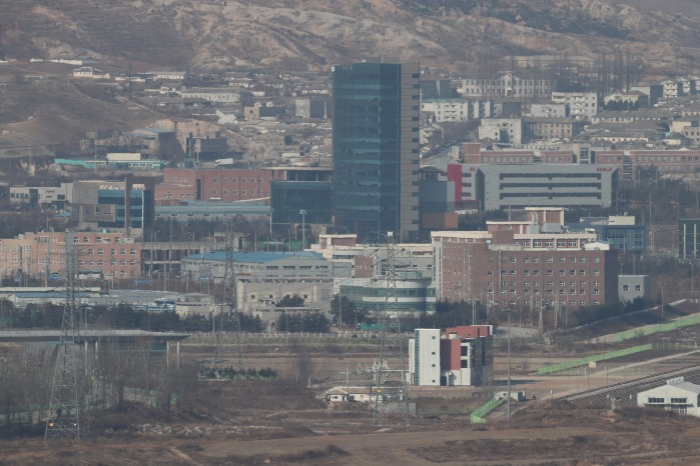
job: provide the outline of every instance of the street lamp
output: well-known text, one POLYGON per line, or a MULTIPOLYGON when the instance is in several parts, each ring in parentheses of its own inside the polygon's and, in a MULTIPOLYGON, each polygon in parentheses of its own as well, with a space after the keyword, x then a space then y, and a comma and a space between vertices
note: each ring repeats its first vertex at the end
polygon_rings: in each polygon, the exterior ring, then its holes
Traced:
POLYGON ((303 209, 299 212, 302 217, 302 250, 306 250, 306 236, 305 223, 305 219, 307 212, 307 210, 303 209))

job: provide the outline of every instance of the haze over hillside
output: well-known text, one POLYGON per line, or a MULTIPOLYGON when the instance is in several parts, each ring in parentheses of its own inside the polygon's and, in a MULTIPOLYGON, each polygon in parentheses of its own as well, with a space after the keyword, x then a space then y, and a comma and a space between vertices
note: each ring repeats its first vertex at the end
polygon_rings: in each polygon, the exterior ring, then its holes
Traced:
POLYGON ((282 70, 328 69, 330 65, 380 55, 395 56, 405 60, 418 60, 427 65, 457 70, 476 69, 487 61, 510 55, 562 54, 591 56, 618 51, 640 58, 659 71, 668 70, 680 61, 691 62, 700 55, 700 8, 694 0, 677 0, 663 3, 664 12, 652 10, 662 8, 647 0, 629 0, 623 2, 645 8, 641 10, 617 0, 352 0, 342 2, 323 0, 217 0, 213 1, 173 0, 51 0, 33 1, 5 0, 0 18, 0 49, 9 58, 46 57, 60 53, 88 54, 121 66, 178 68, 220 70, 237 65, 266 66, 282 70))

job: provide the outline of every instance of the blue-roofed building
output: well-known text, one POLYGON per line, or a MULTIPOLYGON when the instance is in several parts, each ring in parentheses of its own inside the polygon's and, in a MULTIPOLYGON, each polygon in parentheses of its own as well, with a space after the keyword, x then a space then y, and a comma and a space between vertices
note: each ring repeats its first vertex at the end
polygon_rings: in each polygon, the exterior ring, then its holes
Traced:
MULTIPOLYGON (((333 292, 334 279, 351 277, 351 263, 334 263, 326 259, 319 253, 308 251, 300 252, 232 252, 236 283, 237 309, 246 312, 251 312, 274 308, 275 304, 284 297, 297 295, 303 298, 307 307, 329 311, 333 292)), ((183 269, 190 279, 218 283, 223 282, 227 255, 226 251, 213 251, 206 253, 193 255, 183 259, 183 269)))

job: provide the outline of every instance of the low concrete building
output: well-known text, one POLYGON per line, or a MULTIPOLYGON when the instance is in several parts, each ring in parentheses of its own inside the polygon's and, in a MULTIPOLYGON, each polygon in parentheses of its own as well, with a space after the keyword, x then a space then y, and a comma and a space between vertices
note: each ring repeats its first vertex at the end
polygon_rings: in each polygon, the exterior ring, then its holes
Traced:
POLYGON ((679 377, 667 380, 666 384, 652 389, 637 393, 637 405, 644 407, 651 407, 693 416, 700 417, 700 385, 685 381, 683 377, 679 377))
POLYGON ((618 275, 618 297, 620 302, 630 302, 638 298, 645 298, 647 299, 651 297, 651 281, 649 275, 618 275))

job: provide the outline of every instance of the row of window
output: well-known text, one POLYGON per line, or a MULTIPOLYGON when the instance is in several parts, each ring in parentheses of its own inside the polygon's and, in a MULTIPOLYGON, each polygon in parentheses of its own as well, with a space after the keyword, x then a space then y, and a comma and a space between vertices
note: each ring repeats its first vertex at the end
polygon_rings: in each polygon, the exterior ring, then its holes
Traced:
MULTIPOLYGON (((94 266, 96 265, 95 261, 85 261, 81 260, 77 262, 79 266, 94 266)), ((100 260, 96 262, 98 266, 104 266, 106 261, 100 260)), ((124 266, 128 265, 126 260, 121 260, 119 265, 124 266)), ((117 261, 113 260, 109 262, 111 266, 117 266, 117 261)), ((137 265, 135 260, 130 260, 129 265, 133 266, 137 265)))
MULTIPOLYGON (((94 249, 80 249, 78 252, 79 255, 94 255, 95 251, 94 249)), ((119 250, 119 255, 126 255, 127 251, 124 247, 119 250)), ((105 250, 103 249, 97 249, 97 255, 105 255, 105 250)), ((128 251, 130 255, 136 255, 136 249, 132 248, 128 251)), ((116 249, 110 249, 110 255, 117 255, 116 249)))
MULTIPOLYGON (((239 179, 238 178, 234 178, 230 180, 233 183, 238 183, 239 179)), ((246 183, 248 179, 244 178, 241 178, 240 182, 242 183, 246 183)), ((256 183, 256 179, 251 177, 249 181, 252 183, 256 183)), ((217 183, 219 179, 215 178, 210 181, 213 183, 217 183)), ((229 180, 229 179, 224 177, 223 182, 228 184, 229 180)), ((257 178, 257 182, 263 182, 263 178, 257 178)))
MULTIPOLYGON (((586 289, 578 289, 578 293, 576 289, 570 289, 569 292, 570 295, 586 295, 586 289)), ((555 295, 555 290, 551 289, 546 290, 546 295, 555 295)), ((562 296, 567 294, 565 289, 559 289, 558 295, 562 296)), ((532 292, 535 296, 540 296, 540 290, 535 288, 532 292)), ((530 289, 523 289, 522 291, 524 295, 529 296, 530 294, 530 289)), ((510 294, 517 297, 517 290, 511 289, 510 294)), ((594 289, 592 293, 594 295, 600 295, 599 289, 594 289)), ((489 288, 488 293, 490 295, 494 295, 494 290, 489 288)), ((508 290, 501 290, 500 293, 503 294, 508 294, 508 290)))
MULTIPOLYGON (((581 270, 569 269, 569 275, 574 276, 578 275, 581 276, 586 276, 586 270, 581 270)), ((517 270, 512 270, 508 271, 502 270, 500 274, 503 276, 517 276, 517 270)), ((532 276, 540 276, 540 270, 532 270, 532 276)), ((546 270, 546 276, 554 276, 554 270, 546 270)), ((596 269, 592 271, 594 276, 600 276, 600 270, 596 269)), ((566 270, 561 269, 563 270, 559 270, 559 276, 566 276, 566 270)), ((524 276, 530 276, 530 270, 524 270, 523 273, 524 276)), ((493 276, 494 272, 490 270, 485 274, 488 276, 493 276)))
MULTIPOLYGON (((580 257, 570 256, 568 260, 569 263, 586 263, 586 257, 580 257)), ((502 261, 507 261, 511 263, 517 263, 517 257, 504 257, 502 261)), ((556 240, 557 247, 567 247, 567 242, 563 240, 556 240)), ((544 241, 544 247, 553 247, 554 241, 544 241)), ((577 247, 577 241, 568 241, 568 247, 577 247)), ((554 263, 554 256, 550 256, 546 258, 546 263, 554 263)), ((534 245, 537 247, 542 247, 543 241, 534 241, 534 245)), ((529 241, 516 242, 517 244, 524 246, 529 245, 529 241)), ((564 256, 559 258, 559 263, 566 263, 567 259, 564 256)), ((523 263, 530 263, 530 257, 523 257, 523 263)), ((539 263, 540 258, 537 257, 532 259, 534 263, 539 263)), ((595 263, 599 263, 601 258, 595 257, 593 261, 595 263)))
MULTIPOLYGON (((533 308, 539 307, 541 305, 552 305, 556 303, 552 301, 546 300, 541 302, 537 300, 530 301, 533 308)), ((506 300, 501 300, 500 303, 501 306, 517 306, 517 301, 513 300, 510 301, 506 300)), ((576 300, 569 300, 568 303, 571 306, 576 306, 577 302, 576 300)), ((558 303, 561 306, 568 304, 566 301, 559 300, 558 303)), ((586 306, 587 304, 585 300, 580 300, 579 303, 582 306, 586 306)), ((594 305, 600 305, 600 300, 593 300, 592 303, 594 305)), ((498 302, 494 302, 495 304, 499 304, 498 302)))
MULTIPOLYGON (((587 282, 584 280, 578 281, 578 284, 576 280, 571 280, 568 285, 572 287, 579 286, 586 286, 587 282)), ((505 281, 501 281, 501 287, 507 287, 505 286, 516 287, 518 282, 514 281, 507 282, 505 281)), ((547 287, 554 287, 554 281, 547 281, 547 287)), ((531 285, 538 288, 540 281, 533 281, 531 285)), ((531 282, 529 281, 525 281, 521 284, 526 287, 529 287, 531 282)), ((560 281, 559 284, 560 287, 566 287, 566 281, 560 281)), ((600 281, 596 280, 592 282, 594 286, 599 286, 600 281)), ((494 282, 488 282, 488 286, 492 289, 494 282)))

